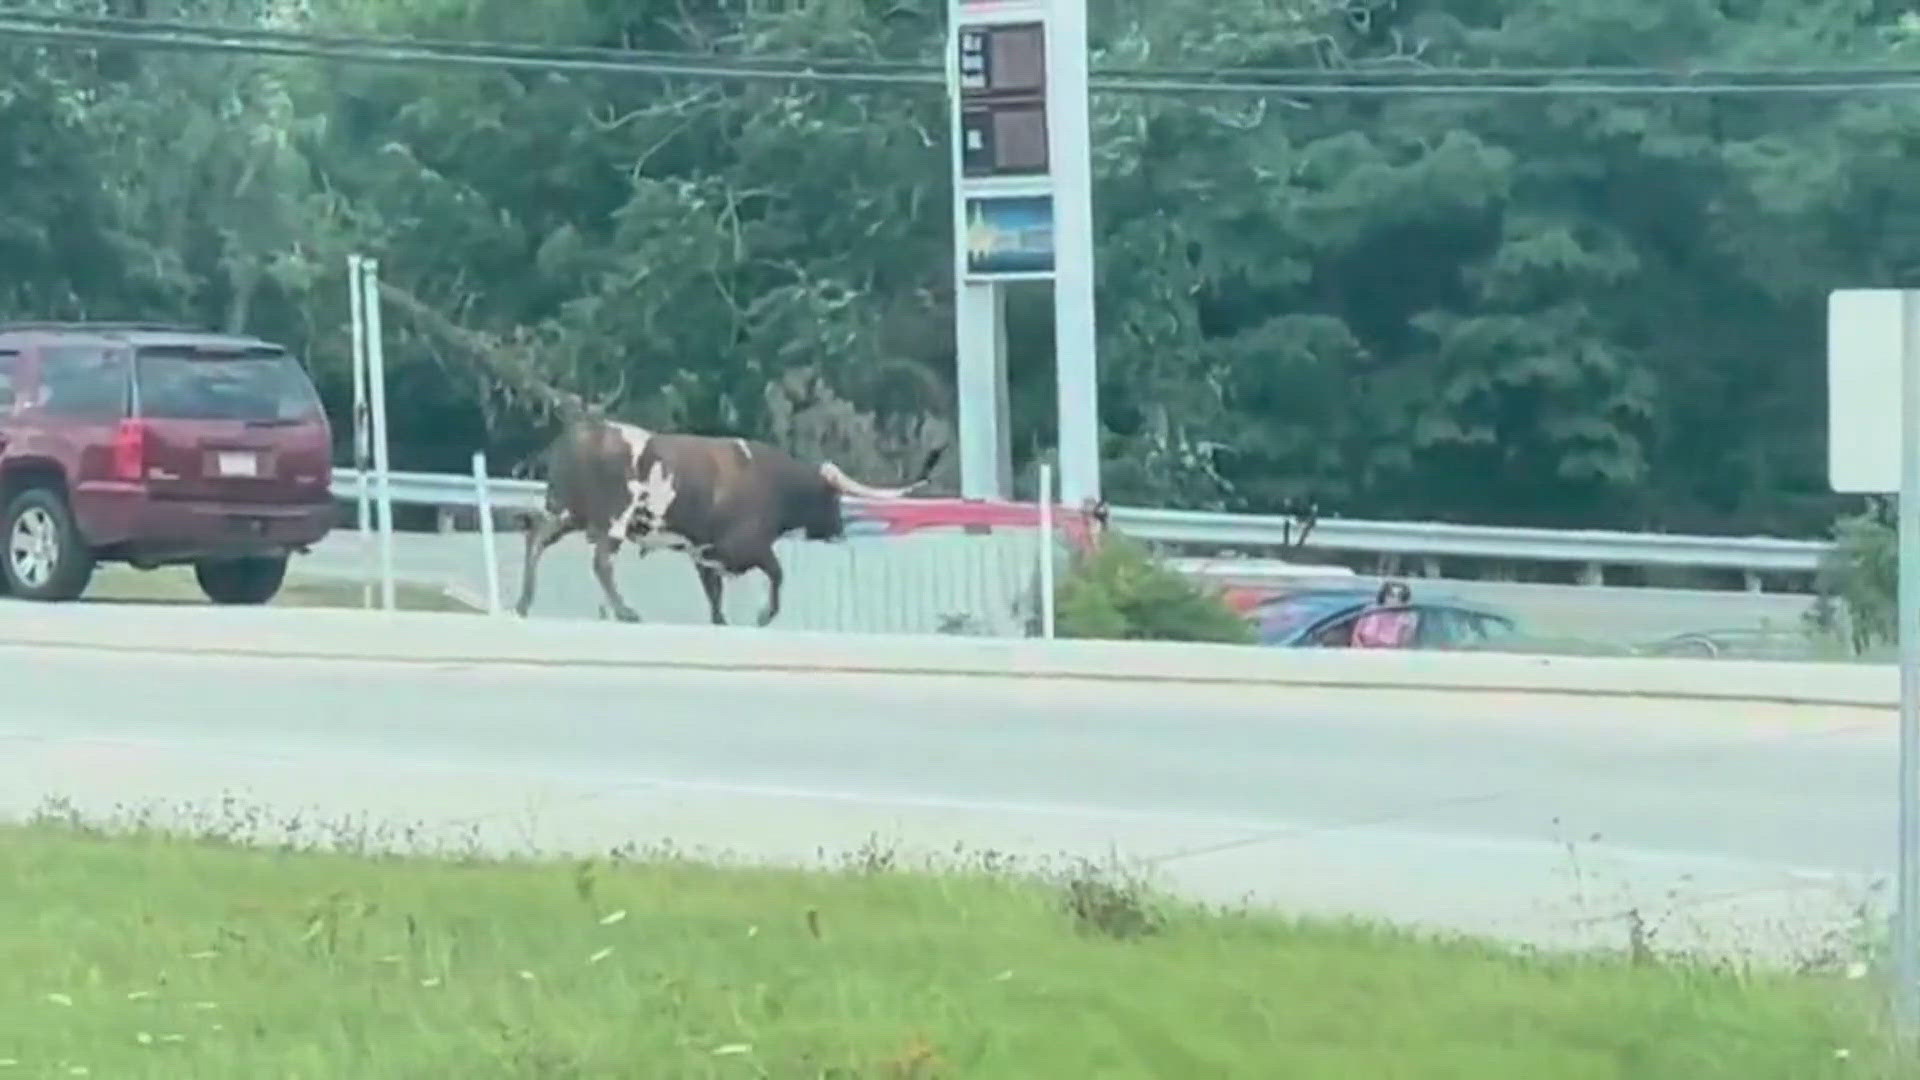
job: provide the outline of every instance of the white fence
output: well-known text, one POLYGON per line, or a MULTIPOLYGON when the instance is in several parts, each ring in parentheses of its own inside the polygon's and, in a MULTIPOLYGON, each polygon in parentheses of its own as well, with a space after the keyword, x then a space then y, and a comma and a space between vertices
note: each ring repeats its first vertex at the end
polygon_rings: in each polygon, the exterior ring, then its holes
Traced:
MULTIPOLYGON (((784 630, 884 633, 936 633, 1002 637, 1039 636, 1039 531, 1032 529, 997 529, 986 536, 936 529, 902 536, 857 536, 833 545, 788 538, 774 545, 784 570, 782 609, 775 626, 784 630)), ((630 547, 614 563, 615 580, 623 597, 648 624, 703 625, 709 621, 707 601, 691 561, 675 554, 636 555, 630 547)), ((587 546, 576 543, 556 545, 541 559, 531 616, 564 618, 604 618, 601 593, 591 571, 587 546)), ((766 580, 756 571, 727 580, 722 610, 729 624, 751 626, 766 602, 766 580)), ((449 552, 453 565, 484 567, 480 534, 463 532, 434 538, 449 552)), ((508 605, 517 598, 521 581, 522 545, 502 544, 496 572, 508 605)))

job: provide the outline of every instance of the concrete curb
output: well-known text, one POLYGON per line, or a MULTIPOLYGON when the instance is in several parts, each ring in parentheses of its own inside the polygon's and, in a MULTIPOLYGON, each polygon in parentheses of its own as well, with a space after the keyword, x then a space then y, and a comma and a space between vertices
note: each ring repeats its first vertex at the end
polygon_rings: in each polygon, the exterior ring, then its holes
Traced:
POLYGON ((1159 642, 1037 641, 930 635, 881 635, 765 630, 748 627, 632 625, 576 620, 442 617, 438 614, 327 609, 248 609, 67 605, 0 602, 0 645, 172 654, 439 664, 542 666, 606 669, 678 669, 995 677, 1420 691, 1463 694, 1506 693, 1888 708, 1897 706, 1898 672, 1890 665, 1546 656, 1485 653, 1381 653, 1340 650, 1285 650, 1159 642))

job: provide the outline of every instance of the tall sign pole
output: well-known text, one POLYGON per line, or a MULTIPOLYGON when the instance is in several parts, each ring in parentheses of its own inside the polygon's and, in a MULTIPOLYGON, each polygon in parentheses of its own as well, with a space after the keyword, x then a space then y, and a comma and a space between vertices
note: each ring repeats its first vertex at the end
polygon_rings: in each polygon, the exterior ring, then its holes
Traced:
POLYGON ((1100 496, 1085 0, 950 0, 947 72, 953 141, 956 326, 962 494, 970 498, 1006 498, 1012 486, 1006 379, 1005 286, 1016 281, 1051 281, 1054 299, 1060 483, 1063 503, 1077 507, 1100 496))
POLYGON ((1900 294, 1900 398, 1899 435, 1901 455, 1897 510, 1897 633, 1899 656, 1899 796, 1897 917, 1895 938, 1900 1011, 1908 1038, 1920 1033, 1920 291, 1903 290, 1900 294))
POLYGON ((1908 1040, 1920 1038, 1920 289, 1834 289, 1828 303, 1829 484, 1836 492, 1882 494, 1897 491, 1897 636, 1899 684, 1899 749, 1895 776, 1898 798, 1897 890, 1893 926, 1893 972, 1900 1034, 1908 1040))

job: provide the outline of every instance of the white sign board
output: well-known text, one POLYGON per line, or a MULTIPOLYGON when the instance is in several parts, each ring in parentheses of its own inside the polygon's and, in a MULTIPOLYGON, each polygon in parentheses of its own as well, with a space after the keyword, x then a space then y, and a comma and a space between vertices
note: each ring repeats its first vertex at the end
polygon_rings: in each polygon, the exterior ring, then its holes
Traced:
POLYGON ((1827 348, 1830 486, 1838 493, 1891 494, 1900 489, 1902 385, 1903 289, 1843 289, 1830 292, 1828 304, 1827 348))

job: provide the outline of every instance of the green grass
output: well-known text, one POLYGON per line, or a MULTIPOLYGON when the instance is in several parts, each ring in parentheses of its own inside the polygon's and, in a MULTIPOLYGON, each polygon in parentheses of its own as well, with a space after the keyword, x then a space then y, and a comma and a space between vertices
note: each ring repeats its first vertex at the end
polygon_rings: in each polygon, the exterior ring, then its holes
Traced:
POLYGON ((1835 977, 1741 974, 1618 959, 1530 957, 1484 945, 1430 941, 1390 931, 1162 906, 1131 885, 1081 876, 1078 891, 1001 872, 915 872, 860 864, 819 872, 724 868, 662 857, 594 865, 412 860, 270 850, 43 824, 0 829, 0 1058, 4 1075, 275 1080, 525 1077, 1018 1078, 1602 1080, 1797 1080, 1894 1076, 1865 982, 1835 977))
MULTIPOLYGON (((84 597, 89 601, 179 604, 209 604, 188 567, 164 567, 145 572, 120 564, 107 564, 97 570, 84 597)), ((361 607, 363 586, 359 582, 304 575, 290 572, 282 589, 271 602, 272 607, 361 607)), ((396 604, 401 610, 440 612, 472 613, 474 609, 436 589, 399 581, 395 594, 396 604)))

